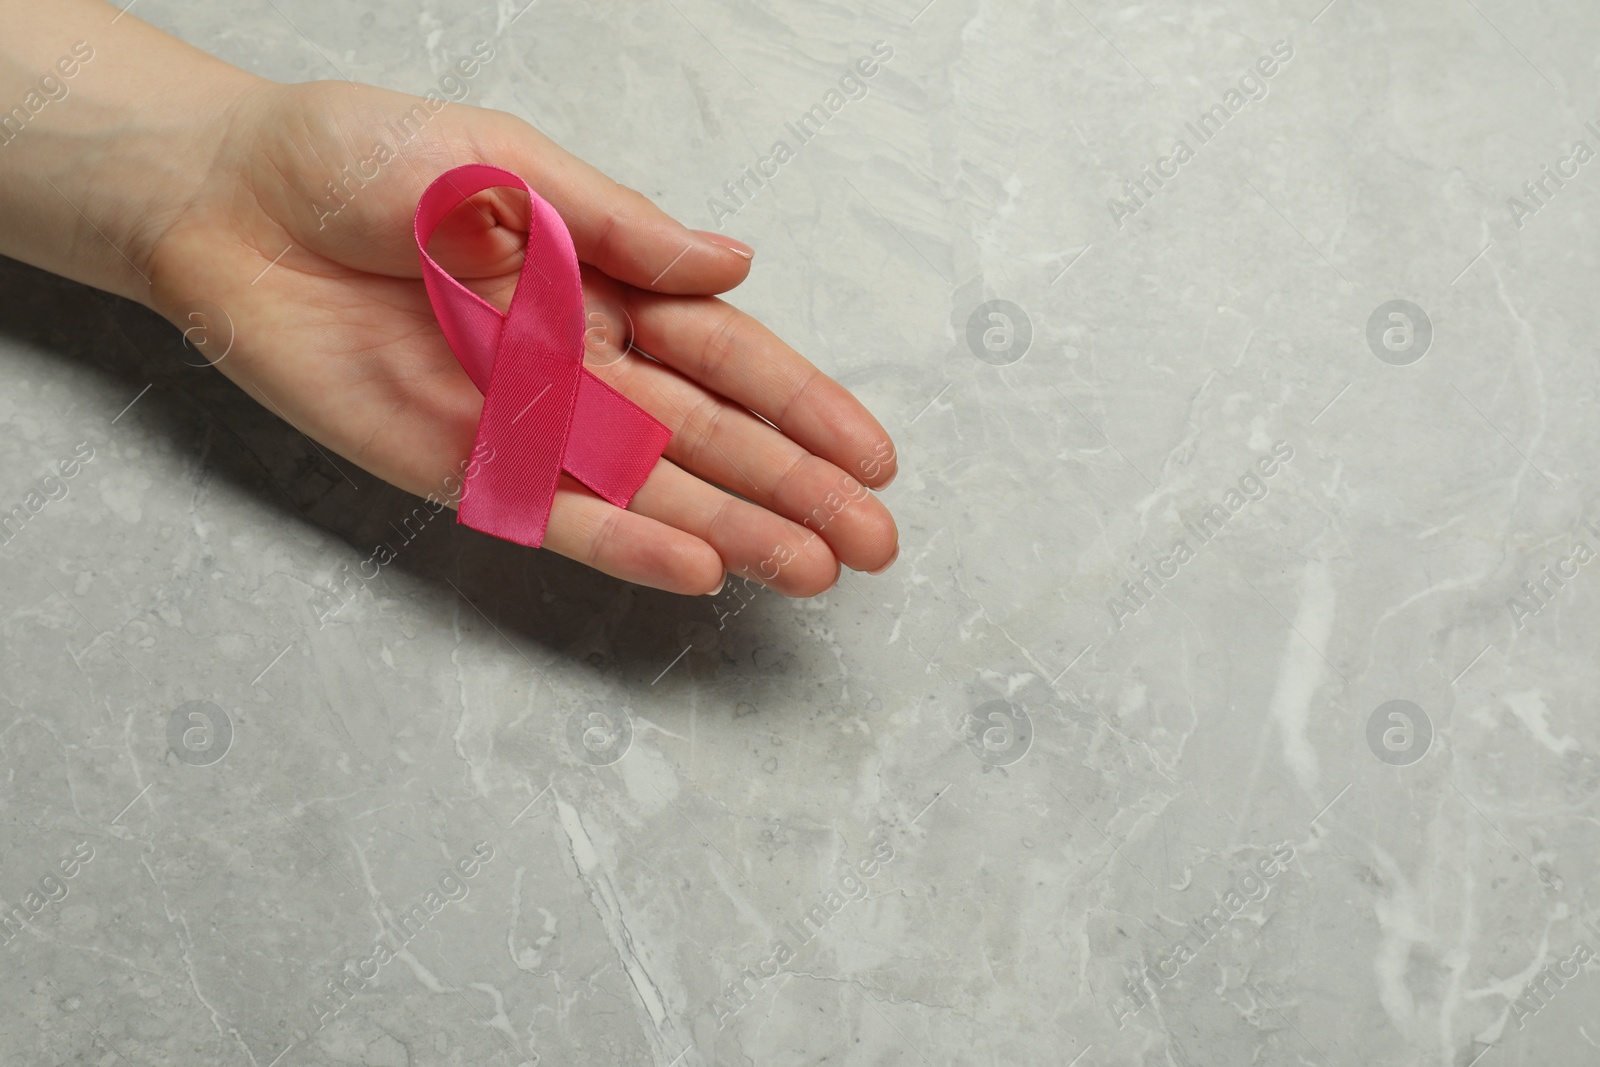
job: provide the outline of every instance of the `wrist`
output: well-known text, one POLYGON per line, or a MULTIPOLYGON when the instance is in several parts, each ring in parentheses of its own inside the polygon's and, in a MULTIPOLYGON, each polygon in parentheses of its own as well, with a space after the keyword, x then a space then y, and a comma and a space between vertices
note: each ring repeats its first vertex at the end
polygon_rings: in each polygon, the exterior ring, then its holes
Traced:
POLYGON ((45 28, 36 14, 12 14, 24 30, 0 46, 0 253, 151 306, 151 262, 162 233, 183 214, 201 186, 240 104, 266 82, 210 57, 106 4, 63 0, 45 28))

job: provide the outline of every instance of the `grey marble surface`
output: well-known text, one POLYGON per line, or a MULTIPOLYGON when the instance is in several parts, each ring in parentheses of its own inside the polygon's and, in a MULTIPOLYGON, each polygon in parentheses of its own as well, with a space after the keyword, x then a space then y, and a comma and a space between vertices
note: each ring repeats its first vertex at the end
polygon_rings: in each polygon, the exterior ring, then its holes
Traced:
POLYGON ((1574 0, 1250 0, 1238 4, 992 3, 970 0, 767 8, 709 0, 533 6, 404 0, 377 13, 298 0, 225 5, 143 0, 137 14, 233 62, 282 81, 348 76, 422 93, 478 40, 502 35, 468 99, 515 112, 694 226, 719 227, 760 249, 738 301, 864 398, 895 436, 903 472, 886 494, 903 530, 899 562, 811 601, 680 598, 640 590, 439 521, 404 541, 391 526, 414 502, 321 454, 184 350, 172 328, 138 308, 10 262, 0 264, 0 506, 29 513, 0 548, 0 898, 14 917, 0 945, 0 1061, 10 1064, 1248 1065, 1559 1065, 1600 1063, 1600 734, 1594 698, 1600 535, 1596 366, 1597 14, 1574 0), (871 78, 840 82, 879 43, 893 52, 871 78), (789 126, 818 104, 829 122, 803 144, 789 126), (383 542, 397 557, 372 578, 349 579, 383 542))

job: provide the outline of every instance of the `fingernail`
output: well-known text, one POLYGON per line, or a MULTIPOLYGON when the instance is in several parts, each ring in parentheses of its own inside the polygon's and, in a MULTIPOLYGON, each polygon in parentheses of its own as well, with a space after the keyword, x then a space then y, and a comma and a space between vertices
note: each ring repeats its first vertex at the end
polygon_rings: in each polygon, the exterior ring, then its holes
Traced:
POLYGON ((881 567, 875 570, 866 571, 869 575, 880 575, 890 568, 898 558, 899 550, 897 546, 889 561, 881 567))
POLYGON ((719 594, 726 585, 727 579, 726 571, 717 587, 706 594, 708 596, 715 596, 719 594))
POLYGON ((708 240, 738 255, 747 260, 753 259, 754 249, 750 246, 733 238, 717 233, 705 232, 708 240))

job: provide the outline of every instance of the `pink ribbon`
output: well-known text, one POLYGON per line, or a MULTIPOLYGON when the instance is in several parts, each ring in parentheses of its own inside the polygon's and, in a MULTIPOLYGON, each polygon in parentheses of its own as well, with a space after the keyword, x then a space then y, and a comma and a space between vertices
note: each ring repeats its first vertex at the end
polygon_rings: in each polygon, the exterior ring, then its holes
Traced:
POLYGON ((570 235, 560 215, 515 174, 497 167, 472 163, 445 172, 425 190, 413 223, 423 278, 434 312, 451 350, 485 398, 473 454, 493 457, 468 469, 456 522, 519 544, 537 548, 544 540, 560 471, 564 470, 609 502, 624 509, 650 473, 671 436, 670 430, 584 367, 585 307, 577 259, 570 235), (491 187, 518 187, 529 193, 530 223, 524 261, 508 310, 504 315, 443 270, 427 253, 427 242, 442 219, 466 198, 491 187))

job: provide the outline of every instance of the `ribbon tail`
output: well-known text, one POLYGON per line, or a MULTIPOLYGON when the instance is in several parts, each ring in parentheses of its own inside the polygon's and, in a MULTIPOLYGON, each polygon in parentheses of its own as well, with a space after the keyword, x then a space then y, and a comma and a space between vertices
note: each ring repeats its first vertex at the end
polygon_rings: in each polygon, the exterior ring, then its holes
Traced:
POLYGON ((668 428, 584 368, 579 381, 572 422, 562 461, 563 468, 602 498, 624 509, 653 469, 672 434, 668 428))

